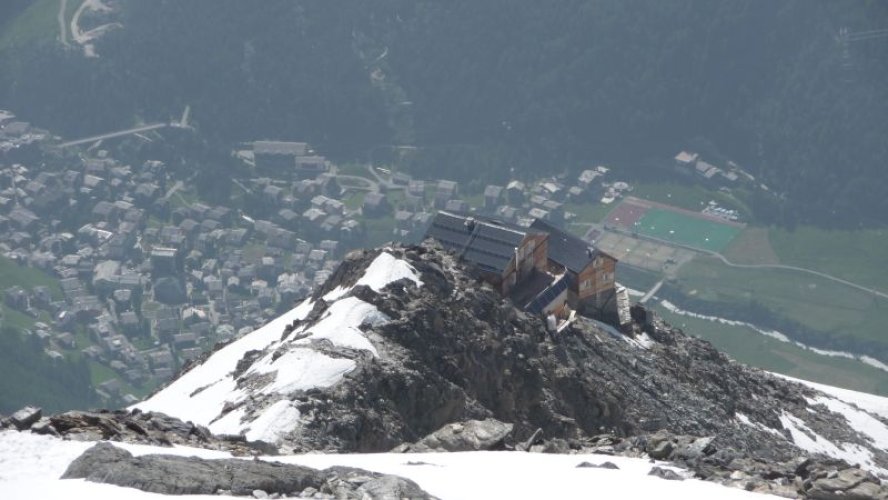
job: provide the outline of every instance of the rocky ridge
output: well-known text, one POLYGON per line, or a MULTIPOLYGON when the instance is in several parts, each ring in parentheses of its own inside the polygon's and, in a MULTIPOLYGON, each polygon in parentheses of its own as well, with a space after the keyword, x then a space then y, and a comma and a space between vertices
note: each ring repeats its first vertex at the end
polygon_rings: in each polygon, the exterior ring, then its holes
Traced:
MULTIPOLYGON (((830 498, 888 498, 888 491, 877 476, 888 474, 888 454, 878 440, 850 421, 831 398, 813 389, 733 362, 705 341, 689 337, 656 319, 624 336, 594 321, 581 319, 560 334, 548 334, 541 320, 519 311, 453 257, 432 244, 400 246, 351 253, 327 283, 293 313, 254 335, 269 339, 241 349, 235 341, 193 366, 153 398, 180 393, 178 401, 210 402, 221 410, 197 425, 150 411, 99 413, 77 419, 83 425, 64 428, 69 419, 37 418, 32 431, 97 435, 104 439, 183 442, 245 453, 324 451, 442 451, 501 449, 564 453, 599 453, 647 457, 676 463, 700 478, 746 489, 791 497, 830 498), (317 373, 333 374, 308 387, 282 383, 282 376, 302 363, 317 373), (223 378, 202 382, 200 370, 225 357, 228 371, 223 378), (166 422, 162 434, 140 433, 126 422, 145 428, 145 421, 166 422), (221 421, 239 431, 236 436, 212 436, 221 421), (805 438, 833 448, 804 449, 805 438), (379 279, 380 261, 389 270, 379 279), (200 381, 183 386, 189 377, 200 381)), ((195 410, 180 404, 168 411, 186 420, 195 410)), ((888 425, 882 417, 851 408, 878 425, 888 425)), ((648 312, 636 307, 635 316, 646 316, 648 312)))

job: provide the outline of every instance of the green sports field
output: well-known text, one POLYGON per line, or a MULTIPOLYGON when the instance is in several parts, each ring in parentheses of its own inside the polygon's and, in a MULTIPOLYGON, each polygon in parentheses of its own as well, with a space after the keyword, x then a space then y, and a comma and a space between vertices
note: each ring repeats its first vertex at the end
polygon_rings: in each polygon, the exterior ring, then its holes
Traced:
POLYGON ((743 228, 694 217, 671 211, 657 208, 648 209, 635 226, 640 234, 683 245, 711 251, 719 252, 725 248, 743 228))

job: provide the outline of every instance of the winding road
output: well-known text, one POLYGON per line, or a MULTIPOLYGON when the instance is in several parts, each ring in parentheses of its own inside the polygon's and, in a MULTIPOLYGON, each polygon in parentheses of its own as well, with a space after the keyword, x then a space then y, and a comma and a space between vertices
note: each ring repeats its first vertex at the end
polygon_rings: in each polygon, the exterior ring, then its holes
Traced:
POLYGON ((796 266, 777 264, 740 264, 732 262, 723 255, 717 252, 712 251, 689 246, 645 235, 635 233, 610 226, 603 230, 638 238, 644 239, 665 245, 682 248, 717 258, 728 267, 744 269, 772 269, 794 271, 808 274, 836 282, 883 299, 888 300, 888 293, 878 290, 860 285, 844 279, 836 277, 826 273, 796 266))
POLYGON ((731 262, 721 254, 716 252, 703 251, 717 258, 727 266, 736 268, 757 269, 780 269, 806 273, 830 280, 888 300, 888 293, 886 293, 851 282, 825 273, 809 269, 794 266, 777 264, 739 264, 731 262))
POLYGON ((67 29, 65 21, 65 17, 67 9, 67 0, 60 0, 60 5, 58 14, 57 19, 59 24, 60 32, 60 39, 62 44, 66 47, 70 47, 67 37, 67 29))

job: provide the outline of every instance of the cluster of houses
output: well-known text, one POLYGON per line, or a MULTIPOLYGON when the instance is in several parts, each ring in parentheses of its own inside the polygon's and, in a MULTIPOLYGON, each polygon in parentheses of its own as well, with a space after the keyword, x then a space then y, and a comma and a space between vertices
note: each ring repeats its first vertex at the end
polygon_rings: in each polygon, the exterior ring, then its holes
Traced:
POLYGON ((565 203, 598 203, 609 195, 615 195, 614 186, 629 189, 628 184, 620 182, 608 183, 604 178, 609 169, 600 165, 594 169, 584 170, 573 183, 557 178, 545 178, 530 182, 513 179, 503 185, 485 185, 479 205, 471 205, 465 198, 457 182, 449 180, 416 180, 409 178, 404 180, 405 199, 401 205, 395 208, 396 236, 402 239, 423 237, 436 209, 456 213, 474 212, 511 224, 528 227, 536 220, 543 220, 559 226, 576 216, 565 209, 565 203))
POLYGON ((16 116, 12 112, 0 109, 0 154, 6 153, 32 144, 44 140, 49 136, 48 132, 33 127, 27 122, 16 120, 16 116))
MULTIPOLYGON (((50 357, 61 357, 75 350, 116 374, 96 387, 100 395, 112 403, 131 401, 130 388, 149 388, 168 379, 189 359, 195 358, 216 342, 251 330, 280 314, 331 274, 344 250, 343 223, 328 231, 320 223, 315 233, 282 217, 254 218, 226 207, 187 201, 177 189, 169 169, 160 161, 149 161, 135 168, 115 160, 106 150, 68 163, 64 166, 32 168, 21 163, 5 164, 0 156, 0 252, 6 259, 44 271, 58 280, 59 290, 40 285, 29 289, 18 282, 3 292, 4 306, 34 318, 29 333, 38 336, 50 357)), ((325 184, 312 179, 301 203, 328 214, 343 214, 341 203, 322 194, 325 184)))
POLYGON ((721 168, 710 163, 702 158, 700 154, 695 152, 682 150, 674 158, 674 166, 677 171, 688 176, 694 176, 712 186, 731 187, 737 185, 741 181, 755 182, 755 178, 733 162, 728 162, 726 166, 721 168))

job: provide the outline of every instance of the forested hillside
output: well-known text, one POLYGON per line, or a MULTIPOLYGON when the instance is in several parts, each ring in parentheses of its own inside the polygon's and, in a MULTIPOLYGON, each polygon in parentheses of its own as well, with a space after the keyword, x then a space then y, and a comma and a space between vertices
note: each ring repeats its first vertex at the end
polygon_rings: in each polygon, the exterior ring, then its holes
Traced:
POLYGON ((17 410, 27 404, 37 404, 49 412, 65 411, 70 409, 90 407, 98 403, 90 379, 90 373, 85 361, 54 360, 45 355, 42 347, 34 335, 25 337, 18 330, 4 326, 0 331, 0 364, 3 368, 3 375, 0 379, 0 412, 8 414, 17 410))
POLYGON ((653 159, 664 165, 679 148, 694 147, 714 157, 736 159, 786 199, 753 200, 761 222, 854 226, 888 223, 888 178, 881 173, 888 153, 888 38, 845 43, 838 36, 842 27, 854 32, 888 28, 888 4, 883 2, 739 1, 565 0, 553 3, 524 0, 394 0, 326 2, 272 0, 259 3, 230 0, 120 0, 122 29, 110 33, 98 43, 98 60, 49 42, 0 52, 0 105, 26 110, 32 120, 71 136, 176 115, 191 104, 198 128, 220 144, 263 137, 307 139, 334 157, 366 160, 400 144, 419 146, 408 167, 427 175, 445 168, 460 180, 502 180, 512 167, 518 172, 575 170, 603 160, 634 166, 637 177, 654 174, 653 159))

